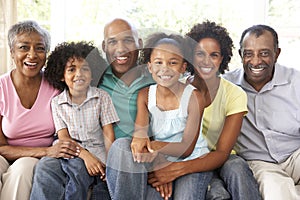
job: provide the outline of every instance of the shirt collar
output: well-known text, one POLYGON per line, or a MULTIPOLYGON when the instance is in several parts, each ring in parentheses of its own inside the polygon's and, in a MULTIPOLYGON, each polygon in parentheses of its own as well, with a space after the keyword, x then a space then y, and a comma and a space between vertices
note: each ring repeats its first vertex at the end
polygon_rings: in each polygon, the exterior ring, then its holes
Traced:
MULTIPOLYGON (((68 103, 66 104, 72 105, 72 104, 69 94, 69 92, 66 88, 58 97, 58 105, 63 104, 68 103)), ((87 94, 87 98, 86 99, 83 103, 89 100, 89 99, 96 98, 98 97, 96 91, 95 93, 96 88, 94 87, 89 86, 87 94)))
POLYGON ((274 75, 271 81, 272 81, 274 85, 283 85, 288 83, 289 81, 286 76, 283 76, 287 74, 286 68, 277 63, 276 62, 275 68, 274 75))
POLYGON ((113 74, 111 65, 109 65, 108 68, 107 68, 105 73, 108 75, 110 75, 114 76, 114 74, 113 74))
MULTIPOLYGON (((151 75, 148 70, 147 65, 143 64, 141 65, 137 65, 136 68, 140 68, 141 72, 141 76, 138 78, 136 79, 139 80, 142 78, 147 77, 151 77, 151 75)), ((115 79, 119 81, 123 81, 122 80, 118 78, 118 77, 113 74, 111 65, 110 64, 105 73, 107 75, 113 76, 112 77, 115 79)))
MULTIPOLYGON (((281 85, 288 83, 288 81, 286 77, 282 75, 286 74, 286 69, 279 64, 277 62, 274 67, 274 74, 272 79, 264 86, 260 92, 261 92, 272 89, 274 86, 281 85)), ((245 88, 249 88, 250 87, 252 88, 249 83, 245 80, 244 75, 244 70, 245 69, 241 68, 239 70, 238 76, 236 80, 236 84, 245 88)))

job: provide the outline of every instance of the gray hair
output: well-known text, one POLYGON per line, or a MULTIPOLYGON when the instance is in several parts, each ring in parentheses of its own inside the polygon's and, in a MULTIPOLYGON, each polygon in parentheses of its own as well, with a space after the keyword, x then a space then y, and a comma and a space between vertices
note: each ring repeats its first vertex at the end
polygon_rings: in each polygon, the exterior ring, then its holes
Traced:
POLYGON ((22 21, 17 23, 12 26, 11 27, 8 32, 8 43, 10 50, 12 50, 14 45, 15 40, 18 34, 25 33, 30 33, 35 32, 42 36, 44 40, 45 44, 46 52, 48 52, 50 51, 50 47, 51 39, 49 32, 45 29, 41 27, 38 23, 32 20, 25 20, 27 21, 22 21))

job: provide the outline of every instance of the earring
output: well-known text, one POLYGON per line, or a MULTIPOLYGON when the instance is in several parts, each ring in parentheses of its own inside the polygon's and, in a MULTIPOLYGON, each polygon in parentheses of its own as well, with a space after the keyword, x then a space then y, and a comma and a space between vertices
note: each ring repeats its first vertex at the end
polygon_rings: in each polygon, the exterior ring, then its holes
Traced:
POLYGON ((183 79, 184 75, 185 74, 181 73, 179 79, 183 79))
POLYGON ((182 73, 181 72, 179 79, 178 80, 183 83, 186 83, 186 76, 182 73))

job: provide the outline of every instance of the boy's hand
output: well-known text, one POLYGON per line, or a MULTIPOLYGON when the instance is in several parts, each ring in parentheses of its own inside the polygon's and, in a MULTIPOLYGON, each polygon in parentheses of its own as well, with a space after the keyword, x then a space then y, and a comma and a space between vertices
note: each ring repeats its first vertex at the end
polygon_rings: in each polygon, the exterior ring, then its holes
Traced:
POLYGON ((81 151, 79 157, 83 159, 87 170, 90 176, 95 176, 100 175, 100 178, 103 179, 105 178, 105 165, 97 158, 92 154, 86 150, 84 149, 82 150, 81 151))

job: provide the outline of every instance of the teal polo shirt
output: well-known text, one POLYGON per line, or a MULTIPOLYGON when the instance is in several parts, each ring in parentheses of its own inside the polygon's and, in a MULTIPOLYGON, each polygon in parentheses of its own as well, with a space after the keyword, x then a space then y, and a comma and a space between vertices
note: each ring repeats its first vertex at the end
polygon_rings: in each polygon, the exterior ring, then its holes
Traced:
MULTIPOLYGON (((102 78, 102 82, 101 82, 99 87, 103 89, 109 93, 111 97, 116 110, 120 120, 117 124, 114 125, 115 138, 127 137, 131 138, 134 130, 134 126, 136 115, 137 108, 136 103, 138 92, 141 89, 154 83, 151 74, 145 69, 140 77, 133 81, 129 87, 121 80, 113 74, 110 65, 105 72, 102 78)), ((136 66, 139 67, 146 67, 144 66, 136 66)))

